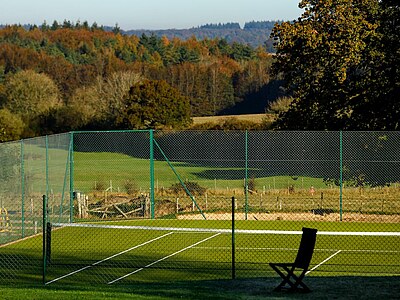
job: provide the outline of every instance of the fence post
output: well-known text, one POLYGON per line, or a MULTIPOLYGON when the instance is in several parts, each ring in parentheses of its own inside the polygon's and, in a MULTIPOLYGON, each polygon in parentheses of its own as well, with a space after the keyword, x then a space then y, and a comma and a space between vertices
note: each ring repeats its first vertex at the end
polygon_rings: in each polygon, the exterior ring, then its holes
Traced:
POLYGON ((245 220, 249 219, 248 218, 248 130, 246 130, 245 133, 245 220))
POLYGON ((340 131, 340 190, 339 201, 339 205, 340 221, 342 221, 342 213, 343 213, 342 209, 343 191, 343 133, 344 132, 340 131))
POLYGON ((48 200, 49 194, 49 146, 48 137, 46 134, 45 138, 46 152, 46 170, 45 174, 46 188, 46 197, 48 200))
POLYGON ((235 260, 235 198, 233 195, 232 200, 232 239, 232 244, 231 248, 232 256, 232 279, 235 279, 236 275, 235 260))
POLYGON ((154 199, 154 132, 152 129, 149 131, 150 137, 150 203, 151 219, 154 219, 154 209, 155 211, 154 204, 155 206, 154 199))
MULTIPOLYGON (((59 221, 61 224, 62 220, 62 216, 64 212, 63 209, 65 194, 65 188, 66 190, 68 172, 69 172, 71 156, 70 145, 68 147, 68 151, 66 164, 65 168, 64 179, 63 185, 61 198, 59 212, 59 221)), ((70 176, 71 178, 71 173, 70 176)))
POLYGON ((42 268, 43 266, 42 273, 42 277, 43 283, 45 286, 46 280, 46 276, 47 258, 47 254, 46 245, 47 245, 46 240, 46 236, 47 216, 47 196, 43 195, 43 204, 42 212, 43 216, 42 217, 42 232, 43 236, 42 255, 42 268))
POLYGON ((69 203, 70 209, 69 207, 70 214, 69 219, 70 223, 73 223, 73 219, 74 205, 73 200, 74 202, 74 132, 71 132, 70 135, 69 155, 70 171, 70 205, 69 203))
POLYGON ((21 211, 21 235, 23 239, 25 236, 25 178, 24 159, 24 142, 25 141, 21 140, 21 154, 20 152, 21 158, 21 199, 22 201, 21 206, 22 204, 21 211))

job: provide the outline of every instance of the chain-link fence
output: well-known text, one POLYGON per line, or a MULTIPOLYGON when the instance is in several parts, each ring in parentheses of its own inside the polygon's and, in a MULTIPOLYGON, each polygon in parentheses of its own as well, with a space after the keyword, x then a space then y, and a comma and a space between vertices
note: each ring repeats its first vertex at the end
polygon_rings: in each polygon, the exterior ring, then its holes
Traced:
POLYGON ((42 258, 43 206, 43 194, 49 199, 47 215, 50 221, 68 222, 70 213, 69 194, 70 178, 69 180, 70 168, 69 160, 70 152, 70 134, 65 134, 36 138, 0 144, 0 160, 1 166, 0 179, 0 278, 4 281, 19 282, 23 280, 41 279, 43 263, 42 258))
POLYGON ((2 189, 0 193, 2 211, 0 259, 0 278, 11 278, 6 270, 11 265, 21 270, 18 276, 31 277, 32 272, 45 279, 46 284, 69 282, 83 282, 115 284, 128 281, 195 280, 240 277, 262 277, 274 275, 267 263, 293 260, 297 251, 302 227, 318 228, 317 243, 310 269, 310 276, 371 275, 391 275, 400 273, 400 201, 398 197, 400 178, 400 132, 289 132, 191 131, 164 132, 152 131, 120 131, 114 132, 78 132, 0 145, 2 189), (43 237, 43 225, 48 221, 49 225, 47 238, 43 237), (43 198, 46 202, 43 219, 43 198))

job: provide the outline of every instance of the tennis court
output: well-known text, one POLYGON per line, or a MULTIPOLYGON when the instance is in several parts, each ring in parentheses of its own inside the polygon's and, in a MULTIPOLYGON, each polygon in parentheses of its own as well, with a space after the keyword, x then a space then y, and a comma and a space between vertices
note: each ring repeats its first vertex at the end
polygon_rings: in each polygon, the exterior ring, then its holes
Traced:
POLYGON ((114 287, 142 283, 214 281, 236 279, 276 278, 274 271, 268 266, 268 262, 292 262, 296 255, 303 227, 318 228, 317 242, 308 277, 321 278, 342 278, 349 276, 391 277, 400 275, 400 247, 399 158, 400 135, 396 132, 280 132, 178 132, 129 131, 123 132, 82 132, 44 137, 1 145, 3 170, 0 194, 0 277, 6 284, 43 283, 48 287, 80 285, 114 287), (46 238, 46 222, 52 224, 51 239, 46 238), (235 231, 232 235, 232 209, 236 213, 235 231))
MULTIPOLYGON (((46 284, 93 283, 110 285, 135 281, 194 280, 229 279, 234 271, 237 278, 261 277, 275 276, 268 266, 270 261, 294 261, 301 235, 301 224, 291 224, 299 230, 282 230, 282 225, 272 222, 240 222, 232 240, 232 232, 228 222, 214 221, 196 221, 160 220, 158 221, 129 221, 106 224, 91 223, 77 224, 53 224, 51 239, 51 252, 48 258, 46 277, 46 284)), ((308 276, 372 275, 377 276, 400 275, 400 232, 380 232, 328 231, 330 224, 305 224, 323 228, 318 234, 316 247, 308 276)))

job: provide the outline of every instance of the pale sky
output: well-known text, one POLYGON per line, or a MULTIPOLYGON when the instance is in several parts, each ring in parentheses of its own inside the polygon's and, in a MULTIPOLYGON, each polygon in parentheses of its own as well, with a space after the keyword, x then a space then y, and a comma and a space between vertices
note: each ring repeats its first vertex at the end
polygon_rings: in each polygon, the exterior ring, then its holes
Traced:
POLYGON ((255 21, 280 20, 293 20, 300 16, 301 11, 298 7, 299 0, 0 0, 0 24, 33 24, 40 25, 45 21, 50 25, 54 20, 61 22, 68 20, 74 23, 78 21, 88 21, 90 26, 95 21, 98 25, 113 26, 117 24, 122 30, 139 29, 179 29, 195 27, 209 23, 217 23, 238 22, 243 28, 244 22, 255 21))

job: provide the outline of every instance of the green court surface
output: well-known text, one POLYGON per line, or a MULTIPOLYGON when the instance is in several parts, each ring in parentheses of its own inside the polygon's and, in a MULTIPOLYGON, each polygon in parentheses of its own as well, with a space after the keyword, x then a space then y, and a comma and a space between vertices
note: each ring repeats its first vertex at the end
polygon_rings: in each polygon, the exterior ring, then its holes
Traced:
MULTIPOLYGON (((400 224, 362 224, 362 232, 357 223, 344 224, 321 222, 238 221, 235 225, 235 235, 232 239, 231 221, 158 220, 137 220, 120 222, 77 223, 67 226, 54 224, 51 239, 51 250, 46 255, 49 260, 46 265, 45 279, 46 285, 85 284, 123 285, 135 282, 154 282, 192 280, 225 280, 231 278, 234 270, 236 278, 255 278, 276 276, 268 266, 268 262, 292 262, 296 255, 301 235, 302 226, 313 227, 319 230, 314 254, 308 276, 328 276, 332 277, 351 276, 392 276, 400 274, 400 224), (235 250, 232 257, 233 246, 235 250)), ((16 275, 26 272, 25 277, 36 277, 41 281, 41 264, 43 260, 43 254, 39 246, 43 237, 39 235, 1 248, 2 268, 15 269, 16 275), (23 257, 19 266, 12 266, 12 257, 23 257), (35 267, 39 268, 36 276, 27 274, 35 267)))

